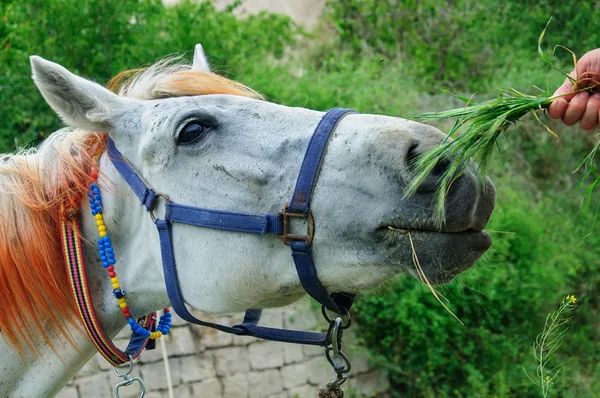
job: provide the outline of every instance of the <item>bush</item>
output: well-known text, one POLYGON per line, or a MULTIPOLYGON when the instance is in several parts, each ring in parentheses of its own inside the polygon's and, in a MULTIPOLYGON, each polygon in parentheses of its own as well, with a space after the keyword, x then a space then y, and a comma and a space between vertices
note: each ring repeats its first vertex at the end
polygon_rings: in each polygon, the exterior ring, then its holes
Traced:
MULTIPOLYGON (((591 49, 600 42, 600 33, 590 28, 600 15, 600 7, 597 2, 581 1, 576 5, 550 0, 495 2, 490 1, 478 2, 467 0, 446 1, 442 0, 343 0, 329 2, 331 20, 338 34, 337 39, 328 50, 341 49, 338 53, 350 52, 353 58, 374 53, 390 60, 405 64, 407 69, 411 69, 420 89, 430 93, 438 93, 441 88, 474 92, 489 88, 490 80, 495 81, 497 72, 532 66, 530 60, 535 57, 537 38, 550 17, 555 18, 546 35, 547 43, 563 44, 579 54, 591 49)), ((564 65, 572 64, 570 53, 559 51, 560 59, 564 65)))
POLYGON ((19 145, 35 143, 61 126, 59 120, 47 106, 31 80, 28 56, 36 54, 63 65, 75 73, 104 83, 119 72, 149 64, 170 54, 185 54, 190 57, 196 43, 202 43, 216 70, 225 70, 234 75, 258 69, 258 62, 264 69, 271 59, 282 57, 286 47, 294 42, 296 27, 288 17, 263 13, 240 20, 235 17, 230 7, 218 12, 211 2, 194 3, 185 0, 176 7, 164 7, 160 0, 123 1, 119 0, 87 0, 79 1, 49 0, 42 2, 32 2, 9 0, 0 5, 3 23, 0 27, 1 40, 0 61, 4 71, 0 81, 0 100, 3 105, 0 116, 3 121, 0 131, 0 151, 13 151, 19 145))

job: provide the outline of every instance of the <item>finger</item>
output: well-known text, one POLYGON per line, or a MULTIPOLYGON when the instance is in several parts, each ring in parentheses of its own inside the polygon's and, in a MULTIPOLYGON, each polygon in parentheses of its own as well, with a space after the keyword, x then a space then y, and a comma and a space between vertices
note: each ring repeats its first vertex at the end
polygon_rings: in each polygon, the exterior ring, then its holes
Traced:
POLYGON ((588 93, 584 91, 584 92, 577 93, 569 103, 569 104, 562 119, 563 123, 568 126, 572 126, 578 122, 583 114, 586 108, 589 97, 588 93))
POLYGON ((582 56, 577 63, 576 68, 577 72, 578 88, 587 87, 597 87, 600 81, 600 48, 589 52, 582 56))
POLYGON ((581 118, 580 124, 582 128, 586 130, 590 130, 594 128, 598 123, 598 119, 600 108, 600 93, 596 93, 590 97, 587 103, 586 108, 581 118))
POLYGON ((548 109, 548 114, 554 119, 562 119, 568 106, 568 101, 563 98, 559 98, 553 101, 548 109))
MULTIPOLYGON (((574 92, 575 90, 571 79, 567 78, 564 82, 555 92, 551 97, 560 96, 568 101, 572 99, 575 95, 574 92)), ((574 69, 569 75, 572 79, 576 79, 577 73, 574 69)))

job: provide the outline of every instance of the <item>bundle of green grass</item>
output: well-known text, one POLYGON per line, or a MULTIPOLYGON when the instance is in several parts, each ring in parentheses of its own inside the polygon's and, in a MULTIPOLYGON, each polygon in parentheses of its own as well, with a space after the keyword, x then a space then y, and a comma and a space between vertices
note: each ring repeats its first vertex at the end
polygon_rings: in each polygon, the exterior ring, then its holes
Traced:
MULTIPOLYGON (((466 169, 469 165, 473 165, 482 179, 484 179, 494 150, 501 135, 525 115, 532 113, 548 132, 557 138, 556 134, 541 122, 535 111, 547 109, 556 97, 551 97, 547 91, 537 96, 524 94, 514 89, 502 90, 497 98, 482 102, 476 103, 465 97, 455 96, 466 103, 465 107, 439 112, 433 112, 417 115, 413 119, 423 120, 456 118, 455 124, 442 144, 434 149, 419 156, 411 166, 415 177, 407 187, 407 196, 414 194, 421 184, 438 164, 447 164, 448 166, 438 182, 435 211, 438 222, 442 224, 444 220, 446 196, 452 184, 466 169)), ((586 193, 588 205, 591 193, 600 180, 593 165, 594 158, 600 146, 600 141, 580 165, 585 169, 584 179, 590 175, 594 175, 594 181, 586 193)), ((573 87, 578 87, 577 81, 553 65, 549 57, 542 51, 541 44, 546 28, 544 28, 538 42, 538 53, 544 62, 573 81, 573 87)), ((573 55, 575 64, 577 58, 573 55)))

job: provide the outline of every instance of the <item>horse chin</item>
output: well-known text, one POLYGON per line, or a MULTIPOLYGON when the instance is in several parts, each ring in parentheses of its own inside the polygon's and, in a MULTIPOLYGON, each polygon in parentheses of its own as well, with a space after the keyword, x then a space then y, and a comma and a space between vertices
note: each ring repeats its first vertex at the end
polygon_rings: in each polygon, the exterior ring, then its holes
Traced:
POLYGON ((462 272, 472 267, 483 254, 491 247, 492 237, 485 231, 470 230, 459 232, 437 232, 433 231, 392 228, 380 231, 385 245, 386 254, 389 260, 399 264, 410 264, 407 268, 408 272, 418 279, 436 285, 448 283, 462 272))

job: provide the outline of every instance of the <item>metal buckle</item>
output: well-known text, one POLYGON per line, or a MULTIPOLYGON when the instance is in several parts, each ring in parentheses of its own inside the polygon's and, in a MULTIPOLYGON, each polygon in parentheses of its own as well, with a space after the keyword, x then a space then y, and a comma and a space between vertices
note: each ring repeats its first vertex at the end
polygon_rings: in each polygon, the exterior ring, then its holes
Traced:
POLYGON ((312 213, 309 208, 307 214, 289 212, 289 204, 284 207, 284 210, 278 214, 283 218, 283 233, 278 236, 284 244, 289 246, 292 243, 289 241, 304 241, 310 246, 312 242, 314 236, 315 226, 314 219, 312 213), (307 235, 290 234, 291 219, 289 218, 299 218, 307 220, 307 235))
POLYGON ((164 202, 167 203, 171 203, 170 199, 166 194, 158 192, 155 196, 152 203, 152 208, 149 212, 151 219, 155 224, 157 219, 154 213, 154 211, 156 204, 158 198, 163 198, 164 202))

